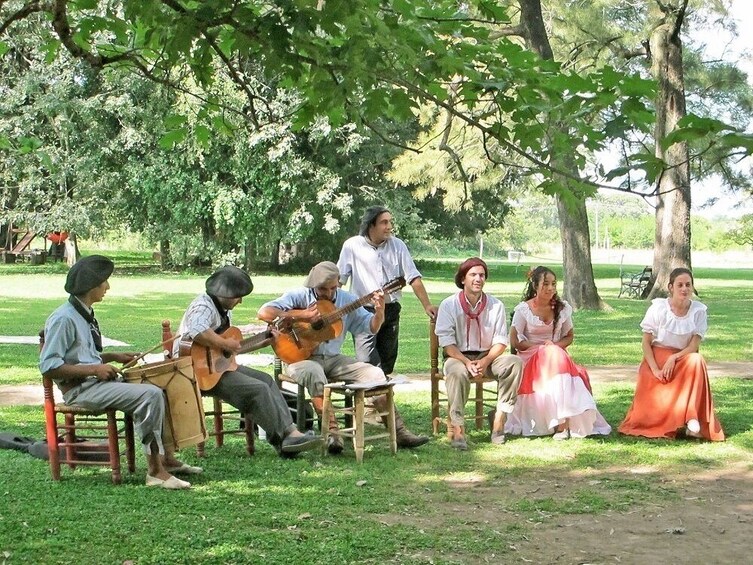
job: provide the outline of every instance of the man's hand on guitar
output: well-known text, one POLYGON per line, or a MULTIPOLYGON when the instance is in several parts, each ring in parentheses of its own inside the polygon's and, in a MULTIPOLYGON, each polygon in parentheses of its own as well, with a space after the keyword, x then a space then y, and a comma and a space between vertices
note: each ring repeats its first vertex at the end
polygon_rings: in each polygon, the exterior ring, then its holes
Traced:
POLYGON ((304 310, 295 310, 295 319, 308 322, 313 323, 321 319, 321 314, 317 307, 317 303, 314 303, 304 310))
POLYGON ((371 294, 371 302, 375 309, 376 310, 384 310, 385 305, 384 298, 384 293, 382 290, 378 290, 371 294))
POLYGON ((235 354, 241 352, 241 344, 239 340, 234 338, 225 338, 221 341, 223 342, 221 348, 225 351, 235 354))

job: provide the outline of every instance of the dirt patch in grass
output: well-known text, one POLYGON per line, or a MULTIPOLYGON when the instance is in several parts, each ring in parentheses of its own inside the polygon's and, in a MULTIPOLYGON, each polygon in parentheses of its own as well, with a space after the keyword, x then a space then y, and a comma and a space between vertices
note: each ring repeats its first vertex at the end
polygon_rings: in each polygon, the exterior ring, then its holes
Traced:
POLYGON ((584 564, 625 563, 694 564, 750 562, 753 551, 753 468, 750 462, 688 476, 671 476, 650 468, 619 468, 583 473, 526 475, 525 479, 506 478, 488 481, 479 476, 447 477, 446 488, 429 493, 431 513, 419 516, 383 515, 378 518, 384 524, 409 524, 422 531, 441 528, 457 540, 476 539, 445 552, 422 552, 427 562, 484 562, 493 554, 491 561, 509 563, 549 563, 584 564))

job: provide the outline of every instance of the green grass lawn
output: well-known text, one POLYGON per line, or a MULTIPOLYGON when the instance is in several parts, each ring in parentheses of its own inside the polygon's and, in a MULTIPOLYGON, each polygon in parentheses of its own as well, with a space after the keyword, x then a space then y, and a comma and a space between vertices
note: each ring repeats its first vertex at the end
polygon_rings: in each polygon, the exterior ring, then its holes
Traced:
MULTIPOLYGON (((464 563, 485 561, 518 562, 524 557, 510 549, 524 540, 535 539, 539 528, 555 526, 564 516, 638 511, 645 507, 680 503, 688 497, 676 477, 692 477, 703 471, 742 465, 751 468, 753 433, 749 408, 753 399, 753 380, 722 378, 711 381, 718 413, 729 439, 723 443, 648 441, 618 436, 556 443, 549 438, 513 439, 500 449, 490 446, 488 430, 470 432, 471 451, 459 454, 442 437, 415 451, 401 451, 393 458, 382 441, 368 446, 363 465, 357 466, 350 448, 339 458, 310 453, 296 460, 282 460, 262 441, 253 459, 246 455, 242 438, 231 438, 222 450, 210 445, 202 462, 189 447, 180 456, 206 470, 186 493, 144 488, 145 460, 140 453, 135 475, 124 474, 124 485, 113 487, 106 468, 64 469, 60 483, 51 481, 46 463, 19 452, 0 449, 0 563, 354 563, 464 563)), ((189 301, 202 290, 207 273, 158 274, 137 257, 122 257, 105 301, 96 308, 104 334, 143 350, 159 343, 161 319, 178 321, 189 301)), ((613 308, 610 312, 576 312, 576 339, 571 352, 582 365, 637 364, 640 359, 640 321, 648 304, 639 300, 616 299, 619 283, 617 266, 594 266, 601 297, 613 308)), ((753 272, 697 269, 696 282, 703 301, 709 306, 710 330, 702 350, 710 361, 752 361, 753 272)), ((67 298, 62 290, 66 269, 58 265, 0 265, 0 335, 35 335, 47 315, 67 298)), ((405 297, 398 372, 428 373, 427 319, 413 296, 405 297)), ((39 384, 35 345, 0 345, 0 384, 39 384)), ((251 323, 260 304, 285 289, 301 285, 303 276, 254 275, 255 292, 236 309, 236 324, 251 323)), ((39 438, 44 436, 44 418, 40 407, 0 406, 0 429, 39 438)), ((593 389, 600 410, 614 427, 621 421, 633 397, 630 383, 596 384, 593 389)), ((493 265, 487 291, 502 298, 509 310, 520 300, 524 275, 512 265, 493 265)), ((428 394, 397 391, 398 404, 409 425, 418 432, 430 433, 428 394)), ((423 264, 426 285, 435 303, 455 291, 452 282, 455 265, 423 264)))

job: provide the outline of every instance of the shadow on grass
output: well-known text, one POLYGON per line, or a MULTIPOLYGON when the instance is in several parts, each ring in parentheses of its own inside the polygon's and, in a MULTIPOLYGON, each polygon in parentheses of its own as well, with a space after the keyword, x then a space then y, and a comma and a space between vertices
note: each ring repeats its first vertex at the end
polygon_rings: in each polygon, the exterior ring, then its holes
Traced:
MULTIPOLYGON (((505 556, 507 546, 534 535, 533 525, 563 514, 588 514, 679 501, 682 489, 673 479, 749 459, 750 437, 743 408, 753 395, 752 383, 729 380, 714 388, 724 423, 734 434, 726 444, 642 440, 617 436, 560 442, 545 438, 514 438, 501 448, 490 445, 488 430, 470 432, 471 451, 455 452, 441 436, 417 450, 400 450, 393 458, 383 440, 368 445, 363 465, 357 465, 350 446, 340 458, 309 453, 295 460, 282 460, 266 442, 259 442, 256 456, 247 457, 242 438, 230 438, 222 449, 209 444, 206 458, 199 461, 193 448, 183 449, 181 458, 205 468, 205 475, 190 478, 194 485, 190 492, 170 492, 144 488, 145 457, 138 453, 136 474, 125 474, 123 486, 111 486, 107 468, 64 469, 60 483, 50 481, 47 463, 16 452, 0 451, 0 474, 3 478, 4 508, 0 522, 0 539, 11 540, 0 548, 12 552, 12 562, 92 561, 153 563, 176 562, 288 562, 292 560, 351 562, 368 555, 372 562, 472 562, 493 551, 505 556), (464 516, 454 526, 461 535, 446 536, 449 515, 464 516), (112 543, 112 529, 99 527, 104 523, 128 533, 112 543), (498 533, 491 536, 488 524, 493 520, 498 533), (517 527, 506 527, 504 520, 512 521, 517 527)), ((0 407, 0 429, 42 438, 44 426, 41 407, 0 407)), ((431 429, 426 393, 400 393, 397 400, 402 415, 414 431, 427 434, 431 429)), ((598 404, 611 423, 619 422, 633 396, 630 385, 605 385, 596 390, 598 404)))

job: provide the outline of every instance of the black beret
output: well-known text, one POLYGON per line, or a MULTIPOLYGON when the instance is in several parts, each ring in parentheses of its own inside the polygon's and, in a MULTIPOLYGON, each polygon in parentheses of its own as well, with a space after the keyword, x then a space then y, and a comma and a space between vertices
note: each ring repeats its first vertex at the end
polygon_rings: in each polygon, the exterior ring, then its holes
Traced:
POLYGON ((249 275, 244 271, 232 265, 227 265, 215 271, 206 281, 206 293, 217 297, 230 298, 239 298, 247 295, 251 293, 253 289, 253 284, 249 275))
POLYGON ((101 255, 93 255, 82 258, 72 266, 68 273, 64 289, 70 294, 78 296, 85 294, 90 290, 100 285, 110 277, 114 269, 114 263, 108 258, 101 255))

